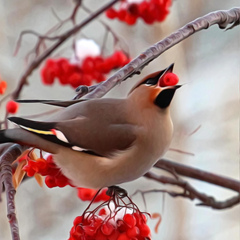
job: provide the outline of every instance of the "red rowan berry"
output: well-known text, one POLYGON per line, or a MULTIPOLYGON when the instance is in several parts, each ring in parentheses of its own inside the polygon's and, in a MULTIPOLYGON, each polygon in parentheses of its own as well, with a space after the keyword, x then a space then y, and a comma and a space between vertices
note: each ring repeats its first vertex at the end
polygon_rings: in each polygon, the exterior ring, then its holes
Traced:
POLYGON ((78 72, 75 72, 73 73, 69 76, 67 82, 68 80, 68 82, 73 88, 77 88, 78 86, 82 84, 83 74, 82 74, 78 72))
POLYGON ((78 188, 78 197, 83 201, 91 201, 96 193, 96 190, 85 188, 78 188))
POLYGON ((118 240, 131 240, 131 238, 127 236, 127 234, 126 233, 122 233, 122 235, 121 233, 117 239, 118 240))
POLYGON ((82 80, 81 85, 83 85, 90 86, 92 82, 92 78, 91 75, 87 74, 85 74, 82 76, 82 80))
POLYGON ((4 94, 7 88, 7 83, 5 81, 1 81, 0 84, 0 94, 4 94))
POLYGON ((94 60, 95 64, 95 67, 96 71, 101 72, 102 72, 103 68, 104 61, 103 57, 99 56, 97 58, 96 56, 94 60))
POLYGON ((14 114, 18 111, 18 107, 19 107, 18 103, 12 100, 10 100, 6 105, 6 109, 8 113, 14 114))
POLYGON ((137 17, 136 16, 131 14, 127 12, 124 20, 128 25, 134 25, 136 23, 137 19, 137 17))
POLYGON ((99 216, 103 216, 107 215, 107 213, 105 209, 103 207, 99 212, 99 216))
POLYGON ((127 225, 130 229, 131 228, 135 226, 136 224, 136 217, 135 219, 134 215, 130 214, 125 214, 123 218, 123 220, 127 225))
POLYGON ((131 4, 127 7, 127 11, 133 16, 138 17, 139 15, 139 4, 133 3, 131 4))
POLYGON ((169 72, 165 74, 160 81, 160 86, 162 87, 169 86, 173 86, 177 84, 179 80, 178 76, 176 74, 169 72))
POLYGON ((82 223, 83 217, 82 216, 78 216, 74 219, 74 223, 73 221, 74 226, 78 225, 78 224, 82 223))
POLYGON ((147 224, 143 224, 139 226, 140 234, 142 237, 148 237, 149 236, 151 232, 150 229, 147 224))
POLYGON ((117 17, 117 11, 113 8, 109 8, 106 12, 106 16, 111 19, 113 19, 117 17))
POLYGON ((124 21, 126 17, 127 12, 126 9, 120 9, 118 12, 117 16, 120 21, 124 21))
POLYGON ((95 67, 95 63, 93 58, 91 57, 86 57, 83 61, 82 65, 81 66, 83 72, 86 73, 91 74, 92 72, 92 71, 96 70, 94 69, 95 67))
POLYGON ((111 223, 107 222, 105 223, 103 223, 101 227, 101 230, 104 235, 108 235, 107 236, 112 234, 114 230, 114 227, 111 223))
POLYGON ((138 227, 134 226, 134 227, 128 229, 127 232, 126 231, 128 237, 133 238, 139 235, 140 231, 138 227))
POLYGON ((50 188, 56 187, 56 185, 55 178, 51 176, 46 176, 45 180, 45 184, 50 188))

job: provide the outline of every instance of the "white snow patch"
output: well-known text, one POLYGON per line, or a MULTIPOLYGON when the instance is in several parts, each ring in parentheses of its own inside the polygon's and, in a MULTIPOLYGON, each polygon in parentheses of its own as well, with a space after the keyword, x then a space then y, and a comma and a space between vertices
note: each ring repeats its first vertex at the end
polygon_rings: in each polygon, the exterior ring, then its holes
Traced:
POLYGON ((95 41, 90 39, 86 39, 82 38, 82 39, 77 40, 75 44, 75 56, 71 59, 71 63, 76 64, 81 64, 84 59, 89 56, 91 57, 95 57, 100 55, 101 51, 99 46, 95 41))
POLYGON ((140 4, 140 3, 144 1, 142 0, 127 0, 127 1, 129 4, 134 3, 140 4))

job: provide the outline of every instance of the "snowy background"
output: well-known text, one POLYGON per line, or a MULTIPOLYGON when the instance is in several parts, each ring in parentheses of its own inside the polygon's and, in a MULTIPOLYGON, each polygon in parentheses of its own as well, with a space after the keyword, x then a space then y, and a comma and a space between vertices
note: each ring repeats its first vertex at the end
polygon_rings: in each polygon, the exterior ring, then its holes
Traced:
MULTIPOLYGON (((165 157, 175 161, 233 178, 239 179, 239 88, 240 66, 240 28, 237 27, 230 31, 220 30, 216 25, 209 29, 198 33, 169 50, 147 66, 142 72, 142 76, 166 67, 175 62, 174 72, 180 77, 180 83, 188 83, 176 93, 172 106, 172 116, 175 128, 174 139, 170 147, 193 153, 194 157, 169 150, 165 157), (202 126, 194 135, 188 135, 198 127, 202 126)), ((239 206, 226 210, 218 211, 203 207, 197 207, 194 202, 184 199, 174 199, 166 195, 154 193, 146 196, 148 212, 160 212, 163 219, 157 235, 153 233, 153 240, 172 240, 236 240, 240 238, 240 210, 239 206)), ((19 54, 13 58, 14 50, 17 38, 22 30, 31 29, 43 33, 57 22, 51 11, 52 7, 62 19, 70 14, 73 5, 71 0, 27 0, 23 1, 15 0, 3 0, 0 6, 0 72, 1 78, 7 81, 9 86, 8 91, 14 89, 20 76, 26 67, 24 59, 29 49, 34 44, 35 36, 29 36, 24 38, 19 54)), ((73 219, 83 211, 87 204, 78 199, 75 190, 71 188, 57 189, 40 188, 34 180, 28 180, 19 187, 16 197, 16 203, 21 239, 28 240, 64 240, 68 238, 73 219)), ((239 0, 214 0, 210 1, 202 0, 193 1, 185 0, 173 2, 170 14, 164 23, 157 23, 151 26, 147 26, 141 21, 131 27, 116 21, 110 21, 102 15, 101 19, 108 23, 128 45, 133 58, 153 44, 194 19, 215 10, 229 9, 239 5, 239 0)), ((69 87, 60 87, 58 83, 51 87, 42 86, 38 70, 29 79, 29 86, 25 87, 20 98, 27 99, 35 98, 44 99, 71 99, 74 95, 74 90, 69 87)), ((197 188, 221 200, 234 196, 234 192, 197 181, 189 181, 197 188)), ((95 21, 83 29, 79 37, 87 36, 101 44, 105 30, 99 22, 95 21)), ((122 185, 129 193, 133 193, 136 189, 170 188, 142 178, 130 183, 122 185)), ((6 213, 6 205, 4 195, 0 207, 0 239, 6 240, 11 239, 6 213)), ((124 97, 139 77, 135 76, 109 92, 108 96, 119 97, 124 97)), ((38 105, 32 107, 21 105, 18 115, 22 116, 45 111, 49 107, 38 105)), ((71 38, 56 55, 70 57, 72 53, 71 46, 71 38)), ((108 1, 89 0, 84 2, 93 10, 108 1)), ((143 202, 139 195, 133 199, 144 209, 143 202)), ((79 20, 84 18, 87 14, 80 12, 79 20)), ((152 227, 157 222, 151 221, 152 227)), ((110 43, 108 52, 112 51, 110 43)), ((3 110, 0 115, 3 119, 3 110)))

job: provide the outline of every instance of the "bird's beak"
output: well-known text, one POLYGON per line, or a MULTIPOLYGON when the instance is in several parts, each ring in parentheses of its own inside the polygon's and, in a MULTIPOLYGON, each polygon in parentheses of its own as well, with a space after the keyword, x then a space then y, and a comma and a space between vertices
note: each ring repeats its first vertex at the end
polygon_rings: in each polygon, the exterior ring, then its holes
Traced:
POLYGON ((169 72, 171 72, 169 73, 173 72, 174 64, 173 62, 170 66, 163 70, 165 71, 162 73, 162 76, 169 72))
POLYGON ((161 78, 167 73, 172 73, 173 72, 174 64, 173 62, 171 65, 162 71, 160 76, 159 77, 158 81, 156 85, 160 87, 161 87, 161 78))
POLYGON ((181 85, 175 85, 170 87, 170 88, 177 90, 179 88, 183 86, 181 85))
POLYGON ((162 90, 167 90, 168 89, 172 91, 174 94, 175 92, 175 91, 181 87, 183 86, 181 85, 173 85, 175 86, 170 86, 162 87, 162 90))
POLYGON ((167 72, 172 72, 173 71, 174 63, 173 63, 168 67, 166 68, 164 74, 167 72))

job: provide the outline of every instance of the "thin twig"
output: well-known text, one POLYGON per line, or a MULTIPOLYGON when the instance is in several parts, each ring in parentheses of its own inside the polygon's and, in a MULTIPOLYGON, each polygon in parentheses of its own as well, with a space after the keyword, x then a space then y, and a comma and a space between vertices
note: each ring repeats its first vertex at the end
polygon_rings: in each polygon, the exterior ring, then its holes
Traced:
MULTIPOLYGON (((124 44, 127 49, 127 51, 123 51, 127 54, 128 57, 129 55, 129 49, 128 45, 124 40, 124 39, 117 35, 117 33, 109 26, 103 21, 101 20, 98 21, 106 28, 106 31, 111 33, 114 41, 114 47, 116 47, 117 43, 124 43, 124 44)), ((92 14, 92 11, 90 9, 83 5, 82 7, 84 11, 85 10, 88 13, 92 14)), ((103 42, 104 44, 104 41, 103 42)))
POLYGON ((191 156, 195 156, 195 154, 193 153, 184 151, 180 149, 173 148, 169 148, 169 151, 177 152, 178 153, 187 155, 191 156))
POLYGON ((201 127, 201 125, 200 125, 190 133, 189 132, 188 136, 191 136, 197 132, 201 127))

